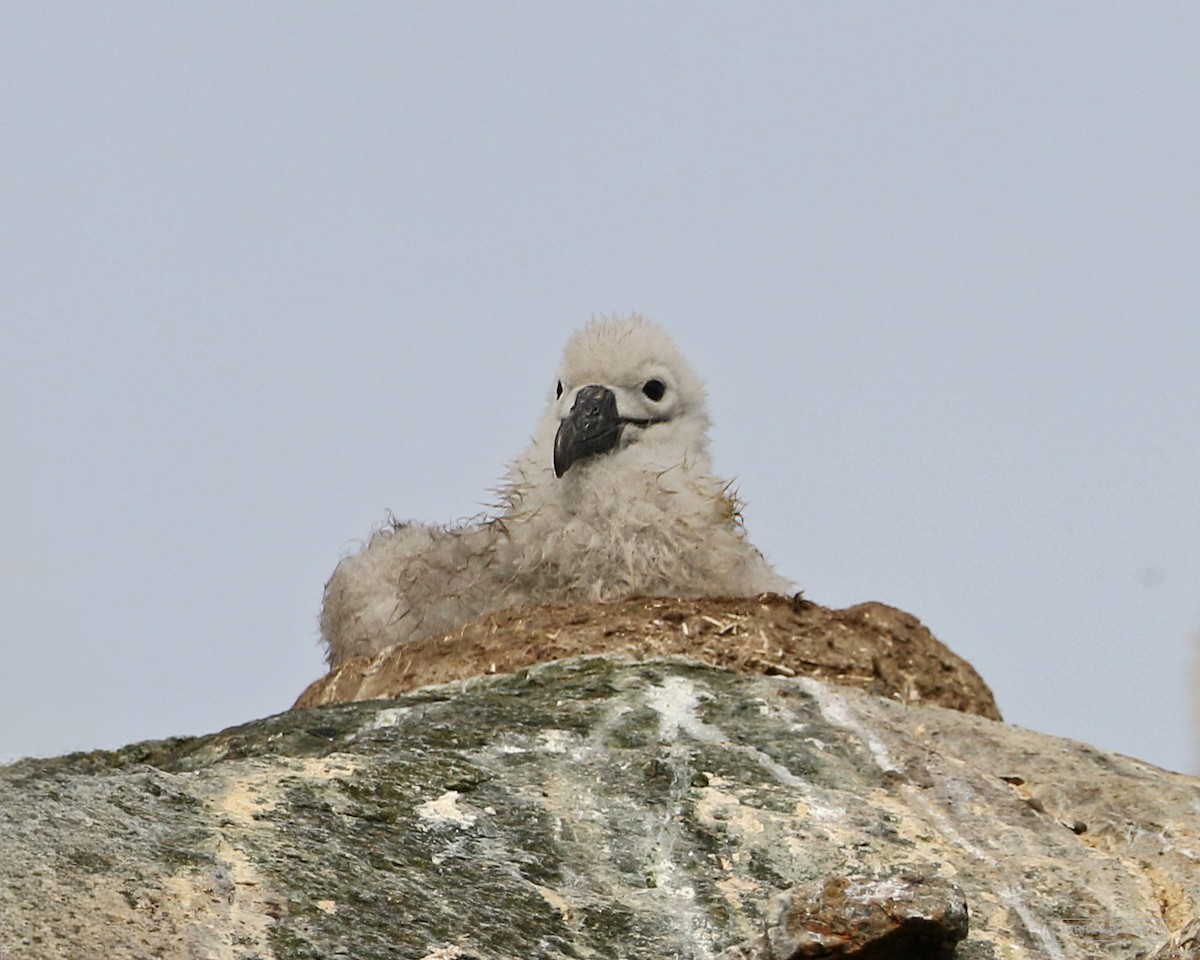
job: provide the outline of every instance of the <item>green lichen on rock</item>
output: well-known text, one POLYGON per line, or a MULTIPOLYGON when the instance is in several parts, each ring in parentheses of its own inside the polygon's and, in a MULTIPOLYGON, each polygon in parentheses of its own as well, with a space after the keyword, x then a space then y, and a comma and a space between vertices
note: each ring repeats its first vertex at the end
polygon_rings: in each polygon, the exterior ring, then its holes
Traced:
POLYGON ((1096 933, 1075 918, 1101 918, 1131 952, 1183 926, 1199 900, 1195 781, 1078 745, 938 708, 912 708, 812 681, 746 676, 679 660, 641 662, 587 657, 412 693, 396 700, 342 704, 283 714, 215 734, 16 764, 0 770, 0 956, 27 958, 411 958, 714 957, 763 958, 781 898, 794 889, 825 889, 830 878, 905 873, 927 878, 926 902, 947 884, 970 905, 971 930, 955 956, 1095 956, 1096 933))

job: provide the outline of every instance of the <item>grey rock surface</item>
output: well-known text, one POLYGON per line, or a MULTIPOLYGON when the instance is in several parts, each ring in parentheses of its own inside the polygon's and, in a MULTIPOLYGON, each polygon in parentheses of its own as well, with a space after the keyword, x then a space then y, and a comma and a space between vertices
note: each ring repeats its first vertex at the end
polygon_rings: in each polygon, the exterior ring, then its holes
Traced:
POLYGON ((1200 912, 1200 782, 1077 743, 936 707, 911 707, 814 680, 740 675, 680 660, 637 662, 592 656, 419 691, 395 700, 348 703, 291 712, 205 737, 154 742, 0 768, 0 956, 7 960, 94 958, 631 958, 947 956, 971 959, 1131 957, 1196 943, 1185 928, 1200 912), (890 952, 880 936, 933 930, 927 955, 919 937, 890 952), (836 923, 858 930, 859 941, 828 939, 836 923), (843 923, 855 910, 876 927, 843 923))

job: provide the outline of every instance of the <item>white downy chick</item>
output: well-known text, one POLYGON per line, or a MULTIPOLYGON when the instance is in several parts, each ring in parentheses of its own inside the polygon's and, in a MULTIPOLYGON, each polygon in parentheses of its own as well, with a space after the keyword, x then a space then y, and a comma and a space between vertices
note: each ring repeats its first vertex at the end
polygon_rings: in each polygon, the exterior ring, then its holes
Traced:
POLYGON ((321 626, 330 664, 445 631, 481 613, 524 603, 603 601, 635 596, 738 596, 791 592, 792 584, 775 572, 746 537, 728 483, 712 476, 708 448, 709 420, 704 386, 665 330, 637 317, 591 321, 568 341, 551 400, 528 450, 514 463, 501 487, 498 514, 457 528, 402 523, 376 533, 360 552, 342 560, 326 587, 321 626))

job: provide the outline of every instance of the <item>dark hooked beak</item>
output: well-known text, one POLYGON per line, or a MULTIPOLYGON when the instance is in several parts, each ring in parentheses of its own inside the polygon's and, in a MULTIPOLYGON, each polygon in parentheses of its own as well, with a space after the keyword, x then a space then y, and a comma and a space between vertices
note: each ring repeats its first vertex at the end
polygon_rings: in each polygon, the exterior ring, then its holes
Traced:
POLYGON ((553 466, 556 477, 561 478, 573 463, 581 459, 613 449, 619 440, 623 423, 618 412, 615 394, 605 386, 591 385, 579 389, 569 414, 561 422, 554 441, 553 466))

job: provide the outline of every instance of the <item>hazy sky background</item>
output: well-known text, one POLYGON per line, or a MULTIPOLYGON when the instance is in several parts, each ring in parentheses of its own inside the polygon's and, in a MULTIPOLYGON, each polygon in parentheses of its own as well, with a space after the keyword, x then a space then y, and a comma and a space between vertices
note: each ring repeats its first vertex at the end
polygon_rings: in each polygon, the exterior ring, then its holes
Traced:
POLYGON ((1200 9, 1195 4, 706 4, 38 3, 6 4, 0 39, 0 290, 3 664, 0 668, 0 757, 43 754, 216 729, 285 709, 322 668, 316 622, 322 586, 339 557, 386 515, 437 521, 472 515, 533 430, 569 332, 595 313, 640 310, 669 328, 710 386, 718 469, 739 479, 751 538, 816 601, 835 606, 876 599, 912 611, 989 680, 1008 720, 1189 771, 1196 767, 1188 688, 1200 615, 1200 9))

